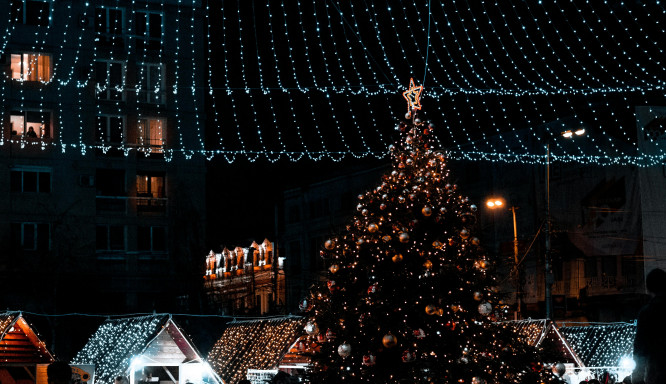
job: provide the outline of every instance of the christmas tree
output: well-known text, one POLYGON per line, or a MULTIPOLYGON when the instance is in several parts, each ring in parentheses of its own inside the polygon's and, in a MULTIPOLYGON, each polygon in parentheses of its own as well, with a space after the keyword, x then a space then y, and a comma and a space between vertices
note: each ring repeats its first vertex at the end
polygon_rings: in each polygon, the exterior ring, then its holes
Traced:
POLYGON ((390 149, 394 168, 376 188, 360 195, 356 213, 344 232, 325 241, 321 253, 328 266, 328 280, 300 304, 309 319, 305 330, 319 351, 313 356, 311 383, 548 383, 554 376, 544 367, 537 351, 523 342, 513 329, 500 322, 505 309, 497 289, 496 260, 484 251, 475 233, 477 207, 461 195, 449 172, 445 153, 431 149, 432 125, 423 123, 416 115, 419 91, 405 96, 410 103, 409 121, 398 124, 400 139, 390 149))

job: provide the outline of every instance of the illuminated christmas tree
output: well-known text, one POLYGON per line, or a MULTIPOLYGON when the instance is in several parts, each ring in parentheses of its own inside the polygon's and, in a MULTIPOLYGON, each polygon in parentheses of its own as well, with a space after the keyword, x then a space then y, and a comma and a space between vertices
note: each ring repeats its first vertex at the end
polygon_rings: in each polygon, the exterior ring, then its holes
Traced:
POLYGON ((433 126, 421 122, 415 112, 419 107, 420 88, 413 85, 404 97, 410 102, 409 121, 398 124, 400 139, 391 149, 393 168, 376 188, 360 195, 356 214, 342 233, 326 241, 321 252, 329 271, 326 284, 312 290, 311 295, 300 304, 309 319, 305 329, 318 351, 313 357, 311 382, 316 383, 540 383, 554 379, 536 350, 524 343, 512 328, 500 322, 505 310, 498 292, 495 270, 498 261, 483 250, 475 231, 477 207, 463 197, 448 170, 446 154, 430 148, 433 126))

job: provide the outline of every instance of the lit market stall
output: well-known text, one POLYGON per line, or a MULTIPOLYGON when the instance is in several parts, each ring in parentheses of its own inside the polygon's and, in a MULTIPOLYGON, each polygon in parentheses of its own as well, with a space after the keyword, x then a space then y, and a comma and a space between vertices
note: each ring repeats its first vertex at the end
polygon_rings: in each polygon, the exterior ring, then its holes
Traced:
POLYGON ((95 364, 97 377, 94 384, 112 384, 117 376, 125 376, 131 384, 143 383, 166 384, 223 384, 221 380, 204 360, 184 332, 173 320, 170 315, 161 314, 148 316, 123 318, 106 320, 73 360, 72 364, 95 364))

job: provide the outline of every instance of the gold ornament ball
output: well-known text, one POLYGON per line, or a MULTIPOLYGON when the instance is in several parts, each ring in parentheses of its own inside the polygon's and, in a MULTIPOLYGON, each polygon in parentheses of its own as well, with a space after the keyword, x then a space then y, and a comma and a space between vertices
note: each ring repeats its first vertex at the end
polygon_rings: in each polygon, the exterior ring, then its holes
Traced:
POLYGON ((379 228, 377 224, 373 223, 372 223, 368 225, 368 230, 370 233, 374 233, 378 231, 379 228))
POLYGON ((474 292, 474 299, 477 301, 481 301, 483 298, 483 294, 481 292, 477 291, 478 292, 474 292))
POLYGON ((384 336, 382 340, 383 345, 387 348, 391 348, 396 346, 397 344, 397 339, 394 335, 390 334, 388 334, 384 336))
POLYGON ((433 315, 437 313, 437 307, 433 305, 428 305, 425 307, 425 311, 427 315, 433 315))
POLYGON ((432 243, 433 248, 437 249, 441 249, 443 245, 440 241, 436 240, 432 243))
POLYGON ((473 237, 471 241, 473 245, 478 246, 480 243, 480 239, 476 237, 473 237))
POLYGON ((331 239, 327 239, 329 240, 326 240, 324 245, 327 250, 333 250, 335 247, 335 241, 331 239))
POLYGON ((409 238, 409 234, 403 232, 399 234, 399 239, 401 243, 405 243, 409 242, 410 236, 409 238))
POLYGON ((402 261, 403 259, 403 258, 402 254, 397 254, 392 257, 392 261, 395 263, 398 263, 402 261))
POLYGON ((470 234, 468 230, 466 229, 462 229, 460 232, 460 236, 462 239, 466 239, 469 238, 470 234))
POLYGON ((427 270, 431 269, 433 265, 431 261, 430 260, 426 260, 423 265, 427 270))
POLYGON ((381 210, 385 210, 387 206, 385 205, 387 204, 381 203, 379 207, 380 209, 381 210))
POLYGON ((428 217, 432 215, 432 208, 428 206, 424 207, 423 206, 421 213, 422 211, 423 216, 428 217))
POLYGON ((329 271, 334 274, 338 272, 339 268, 340 267, 336 264, 334 264, 329 267, 329 271))

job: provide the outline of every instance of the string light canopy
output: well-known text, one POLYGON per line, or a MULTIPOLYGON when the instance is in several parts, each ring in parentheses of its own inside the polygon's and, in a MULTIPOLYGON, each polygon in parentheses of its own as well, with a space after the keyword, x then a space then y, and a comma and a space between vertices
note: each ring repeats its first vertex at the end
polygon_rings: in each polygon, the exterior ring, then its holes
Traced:
POLYGON ((154 315, 107 319, 74 358, 71 364, 95 364, 96 384, 106 383, 111 384, 117 376, 122 375, 126 377, 130 375, 130 382, 135 383, 134 372, 144 366, 159 366, 159 367, 188 365, 188 368, 194 368, 196 372, 191 369, 180 370, 180 380, 193 379, 192 375, 197 376, 200 382, 207 382, 211 384, 222 384, 221 380, 204 364, 201 356, 187 336, 168 314, 156 314, 154 315))
POLYGON ((277 369, 281 358, 288 352, 290 347, 298 338, 304 334, 305 318, 289 315, 288 317, 253 320, 234 321, 229 323, 222 336, 214 345, 207 358, 213 368, 225 382, 233 384, 246 377, 248 369, 259 369, 264 370, 277 369))
MULTIPOLYGON (((52 4, 42 11, 30 51, 52 53, 53 71, 37 80, 39 87, 4 76, 0 85, 0 102, 25 109, 50 110, 59 129, 50 140, 28 140, 12 136, 0 142, 18 144, 22 148, 73 150, 86 154, 88 150, 160 153, 168 160, 175 156, 221 156, 230 163, 238 159, 277 161, 317 160, 387 156, 391 132, 385 130, 402 117, 394 115, 406 78, 424 76, 419 86, 427 89, 412 101, 423 103, 422 118, 442 126, 435 139, 455 159, 529 163, 545 163, 544 145, 552 141, 550 161, 648 166, 662 163, 666 154, 659 139, 648 154, 641 149, 640 140, 646 132, 636 125, 635 107, 664 105, 664 51, 660 43, 666 36, 663 23, 666 9, 657 2, 590 1, 524 2, 516 0, 471 2, 459 0, 429 4, 401 0, 354 2, 299 0, 294 4, 282 0, 260 5, 253 2, 210 0, 174 0, 118 2, 112 6, 100 0, 93 0, 76 6, 52 4), (133 146, 124 129, 113 142, 90 139, 124 121, 127 126, 149 117, 168 120, 173 133, 140 134, 151 146, 133 146), (97 76, 98 63, 106 64, 108 73, 134 66, 136 76, 100 82, 97 76), (88 112, 91 88, 108 99, 105 107, 92 108, 110 119, 91 121, 88 112), (583 125, 588 132, 586 139, 563 145, 557 138, 566 130, 576 131, 583 125), (149 113, 121 96, 132 93, 153 104, 149 113), (104 44, 90 48, 92 38, 106 39, 104 44), (122 23, 108 23, 110 16, 120 14, 122 23), (150 16, 174 12, 171 19, 150 16), (57 41, 43 36, 58 36, 57 41)), ((18 14, 8 13, 0 19, 0 55, 16 54, 18 14)), ((157 123, 151 127, 155 132, 165 128, 157 123)), ((664 117, 654 108, 654 119, 664 117)))

